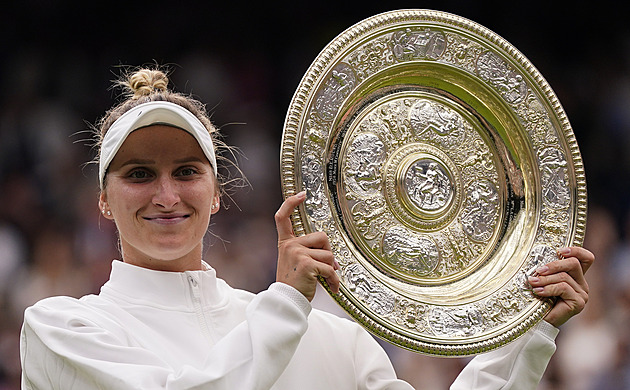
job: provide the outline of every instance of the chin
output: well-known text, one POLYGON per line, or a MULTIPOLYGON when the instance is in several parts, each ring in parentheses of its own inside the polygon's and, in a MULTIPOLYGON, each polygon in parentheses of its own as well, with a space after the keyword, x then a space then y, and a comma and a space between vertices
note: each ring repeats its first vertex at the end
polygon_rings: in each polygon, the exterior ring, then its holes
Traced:
POLYGON ((191 236, 185 237, 176 237, 172 235, 167 236, 163 236, 143 237, 139 237, 135 242, 123 241, 123 258, 127 257, 134 263, 151 269, 174 271, 189 269, 192 265, 193 260, 199 263, 201 255, 201 243, 196 241, 190 241, 191 236))
POLYGON ((184 258, 192 252, 192 250, 185 251, 185 250, 169 248, 159 248, 148 253, 150 257, 158 261, 165 262, 175 262, 184 258))

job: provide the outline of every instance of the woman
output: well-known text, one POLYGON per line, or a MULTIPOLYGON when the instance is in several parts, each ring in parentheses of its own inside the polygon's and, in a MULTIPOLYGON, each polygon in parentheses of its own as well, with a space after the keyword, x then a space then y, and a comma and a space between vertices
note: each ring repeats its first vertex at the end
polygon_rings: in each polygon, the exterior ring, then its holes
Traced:
MULTIPOLYGON (((23 372, 21 385, 26 389, 366 389, 408 389, 412 386, 397 379, 386 354, 367 332, 354 323, 311 308, 319 274, 326 278, 333 291, 339 291, 338 267, 325 234, 315 233, 295 238, 289 215, 306 198, 303 192, 287 198, 275 215, 278 234, 277 282, 257 295, 229 287, 202 258, 202 244, 211 216, 219 210, 221 188, 217 174, 215 130, 199 102, 167 90, 168 81, 163 71, 140 69, 125 83, 134 95, 107 113, 100 126, 99 178, 101 189, 99 204, 103 216, 114 221, 119 232, 122 261, 114 261, 109 281, 102 288, 100 294, 81 298, 55 297, 43 300, 25 311, 21 350, 23 372)), ((594 261, 592 253, 580 248, 564 248, 564 259, 538 270, 540 275, 529 280, 539 296, 559 296, 558 303, 543 322, 511 345, 473 359, 454 383, 452 388, 535 388, 555 348, 553 340, 558 326, 583 309, 589 290, 582 274, 594 261)))

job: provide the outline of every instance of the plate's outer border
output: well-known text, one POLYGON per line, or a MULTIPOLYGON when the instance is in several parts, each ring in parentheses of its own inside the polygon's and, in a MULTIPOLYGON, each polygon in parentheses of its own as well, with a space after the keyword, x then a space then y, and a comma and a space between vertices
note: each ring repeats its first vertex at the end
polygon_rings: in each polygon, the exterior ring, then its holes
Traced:
MULTIPOLYGON (((486 28, 468 19, 445 12, 421 9, 410 9, 387 12, 370 17, 345 30, 326 46, 316 58, 303 77, 291 101, 285 121, 280 154, 280 167, 282 191, 285 198, 298 193, 302 184, 297 182, 295 170, 298 165, 296 159, 299 128, 305 114, 309 95, 329 70, 328 64, 359 37, 372 33, 386 27, 408 22, 429 22, 464 30, 485 40, 496 47, 518 65, 522 71, 529 77, 552 110, 567 147, 567 160, 572 163, 573 175, 569 180, 574 180, 575 189, 571 196, 575 201, 575 211, 573 217, 573 230, 569 232, 566 246, 581 246, 584 240, 587 206, 586 179, 580 151, 568 118, 557 97, 545 79, 526 57, 503 38, 486 28)), ((553 305, 553 300, 540 300, 538 307, 516 326, 491 339, 473 343, 451 344, 429 343, 395 332, 379 323, 376 319, 362 311, 344 293, 332 294, 325 281, 319 278, 323 285, 337 303, 352 317, 373 334, 399 347, 425 354, 453 357, 474 355, 500 347, 516 339, 538 323, 543 318, 553 305)), ((307 233, 302 220, 303 210, 297 209, 291 216, 294 232, 299 236, 307 233)))

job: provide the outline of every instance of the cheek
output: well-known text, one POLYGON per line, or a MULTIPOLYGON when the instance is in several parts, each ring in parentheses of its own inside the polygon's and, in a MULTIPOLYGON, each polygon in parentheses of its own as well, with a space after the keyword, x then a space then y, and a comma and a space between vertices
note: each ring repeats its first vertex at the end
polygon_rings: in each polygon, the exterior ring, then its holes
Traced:
POLYGON ((187 193, 191 196, 188 197, 197 204, 199 208, 210 210, 212 205, 217 202, 218 198, 218 192, 213 182, 209 182, 202 186, 192 186, 186 190, 188 191, 182 193, 187 193))
POLYGON ((108 192, 109 196, 109 204, 115 217, 121 219, 126 219, 127 217, 135 215, 137 211, 143 207, 151 200, 151 196, 145 191, 144 191, 127 187, 123 188, 116 188, 116 190, 108 192))
POLYGON ((210 196, 205 192, 200 194, 197 198, 197 208, 199 212, 203 214, 204 218, 210 218, 212 211, 212 205, 214 201, 214 197, 210 196))

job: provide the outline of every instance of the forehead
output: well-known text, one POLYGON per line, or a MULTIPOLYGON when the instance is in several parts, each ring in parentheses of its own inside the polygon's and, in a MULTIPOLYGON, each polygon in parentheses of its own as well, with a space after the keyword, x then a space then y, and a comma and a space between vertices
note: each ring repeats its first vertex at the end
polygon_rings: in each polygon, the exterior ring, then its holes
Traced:
POLYGON ((203 161, 207 162, 207 159, 201 148, 195 138, 185 130, 166 125, 152 125, 132 131, 128 136, 112 161, 112 165, 118 165, 123 159, 126 160, 132 158, 148 158, 161 160, 170 158, 197 157, 203 161))

